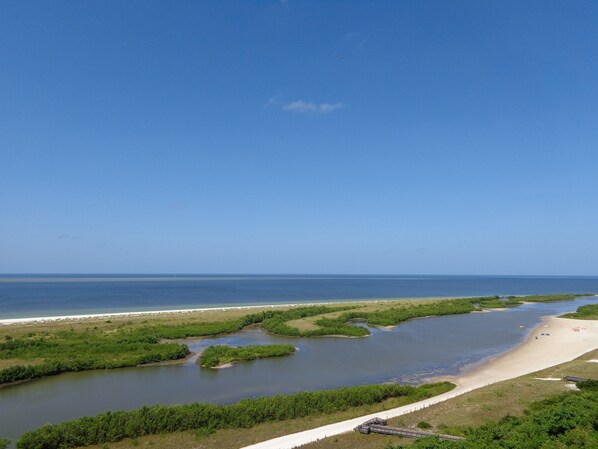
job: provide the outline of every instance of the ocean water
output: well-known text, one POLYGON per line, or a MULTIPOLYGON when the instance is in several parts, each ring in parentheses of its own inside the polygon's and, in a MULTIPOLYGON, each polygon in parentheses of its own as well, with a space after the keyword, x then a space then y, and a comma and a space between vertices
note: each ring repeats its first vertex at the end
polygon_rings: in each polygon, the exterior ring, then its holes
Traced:
POLYGON ((407 275, 351 276, 317 276, 197 275, 0 275, 0 319, 27 317, 173 309, 236 306, 266 304, 305 303, 323 301, 342 301, 359 299, 467 296, 490 295, 514 295, 552 293, 598 293, 598 277, 532 276, 422 276, 407 275))

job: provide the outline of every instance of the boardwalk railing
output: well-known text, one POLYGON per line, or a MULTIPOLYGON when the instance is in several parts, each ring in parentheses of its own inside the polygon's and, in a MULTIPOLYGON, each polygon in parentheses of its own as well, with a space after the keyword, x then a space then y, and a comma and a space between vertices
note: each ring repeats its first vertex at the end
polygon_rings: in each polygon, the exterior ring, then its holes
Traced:
POLYGON ((464 440, 464 438, 450 435, 439 434, 420 430, 401 428, 387 426, 387 421, 379 418, 374 418, 367 421, 355 428, 355 430, 363 434, 368 434, 373 433, 412 438, 418 438, 434 436, 440 439, 457 441, 464 440))
POLYGON ((589 380, 586 378, 584 378, 572 376, 564 376, 563 379, 567 381, 574 382, 583 382, 589 380))

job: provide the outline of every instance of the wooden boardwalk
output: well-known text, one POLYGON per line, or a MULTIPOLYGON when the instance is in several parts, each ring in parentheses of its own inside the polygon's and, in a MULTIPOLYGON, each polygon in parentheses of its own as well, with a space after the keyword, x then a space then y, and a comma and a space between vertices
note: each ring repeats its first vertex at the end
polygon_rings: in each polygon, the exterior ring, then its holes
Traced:
POLYGON ((563 378, 564 380, 577 383, 578 382, 583 382, 589 380, 588 378, 584 378, 572 376, 564 376, 563 378))
POLYGON ((380 418, 374 418, 367 421, 355 428, 355 430, 363 434, 368 434, 373 433, 396 436, 402 437, 415 438, 429 437, 433 436, 445 440, 460 441, 466 439, 465 438, 454 436, 434 433, 421 430, 392 427, 387 426, 387 421, 380 418))

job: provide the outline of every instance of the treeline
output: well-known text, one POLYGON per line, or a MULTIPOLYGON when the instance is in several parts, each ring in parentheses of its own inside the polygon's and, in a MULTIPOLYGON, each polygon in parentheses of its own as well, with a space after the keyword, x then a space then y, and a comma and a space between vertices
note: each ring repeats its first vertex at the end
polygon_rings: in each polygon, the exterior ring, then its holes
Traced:
POLYGON ((467 428, 461 434, 466 437, 466 441, 442 441, 430 437, 417 440, 410 448, 417 449, 556 449, 572 448, 579 449, 596 449, 598 445, 598 381, 577 383, 582 392, 563 393, 546 400, 532 404, 523 416, 518 417, 508 416, 497 422, 491 422, 475 429, 467 428))
POLYGON ((403 397, 413 402, 451 390, 455 385, 445 382, 416 387, 393 385, 377 385, 350 387, 334 390, 328 390, 243 400, 233 405, 218 405, 203 403, 197 403, 186 405, 144 407, 138 410, 128 411, 110 412, 92 417, 86 417, 64 423, 44 426, 37 430, 24 434, 17 442, 17 449, 65 449, 117 441, 147 435, 197 429, 248 428, 267 421, 279 421, 312 415, 332 413, 355 407, 379 403, 390 398, 403 397))
POLYGON ((296 352, 296 348, 292 345, 288 344, 272 344, 270 345, 252 345, 240 347, 234 347, 222 345, 214 346, 210 346, 204 350, 199 359, 199 365, 206 367, 217 367, 226 364, 241 361, 249 361, 262 358, 278 357, 283 356, 290 355, 296 352))

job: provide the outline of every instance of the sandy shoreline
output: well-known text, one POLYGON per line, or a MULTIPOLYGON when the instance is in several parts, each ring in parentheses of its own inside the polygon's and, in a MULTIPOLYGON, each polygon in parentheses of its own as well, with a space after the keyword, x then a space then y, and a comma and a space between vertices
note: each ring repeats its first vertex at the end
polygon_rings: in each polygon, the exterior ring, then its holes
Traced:
POLYGON ((492 358, 482 363, 468 368, 460 375, 453 378, 444 378, 460 385, 477 388, 481 386, 521 376, 572 360, 598 347, 598 320, 580 320, 552 317, 546 317, 528 336, 524 342, 512 350, 492 358))
MULTIPOLYGON (((47 316, 41 317, 35 317, 0 319, 0 325, 21 324, 43 322, 63 321, 93 319, 115 317, 140 316, 149 315, 172 314, 182 314, 187 313, 234 310, 274 308, 323 305, 336 304, 344 303, 340 301, 338 302, 326 302, 302 303, 254 305, 237 306, 215 307, 184 309, 158 310, 148 311, 141 311, 119 312, 75 315, 47 316)), ((363 300, 353 302, 364 302, 363 300)), ((354 301, 346 301, 348 303, 354 301)))
MULTIPOLYGON (((270 308, 283 308, 305 306, 338 305, 347 304, 372 303, 392 301, 404 301, 423 300, 454 299, 458 297, 433 297, 428 297, 382 298, 361 299, 349 300, 327 301, 304 303, 272 304, 262 304, 233 306, 178 309, 113 312, 69 315, 10 318, 0 319, 0 325, 43 323, 57 321, 64 321, 108 318, 113 317, 143 316, 148 315, 148 316, 164 314, 180 314, 202 312, 236 310, 246 310, 270 308)), ((471 313, 486 313, 490 311, 503 311, 507 309, 486 309, 484 310, 474 311, 471 313)))
POLYGON ((450 299, 455 299, 452 297, 435 297, 415 298, 408 297, 404 298, 379 298, 347 300, 334 300, 317 302, 299 303, 259 304, 233 306, 193 308, 183 309, 153 310, 113 312, 52 316, 25 317, 15 318, 4 318, 0 319, 0 325, 24 324, 88 320, 116 317, 132 317, 181 314, 236 310, 274 309, 279 308, 305 307, 310 306, 336 306, 362 304, 370 304, 382 302, 397 301, 410 301, 450 299))
POLYGON ((456 383, 457 387, 451 391, 416 403, 380 412, 277 438, 248 446, 242 449, 292 449, 325 438, 353 431, 356 426, 371 418, 378 417, 386 419, 397 417, 447 400, 471 391, 494 383, 528 374, 570 361, 598 348, 598 320, 578 320, 553 317, 546 317, 530 334, 524 342, 512 350, 508 352, 471 367, 459 376, 444 379, 456 383))

